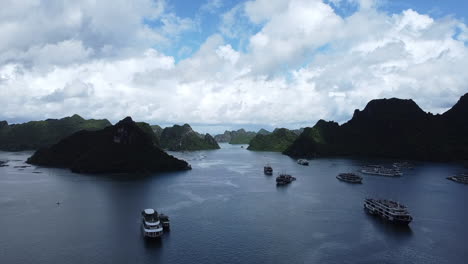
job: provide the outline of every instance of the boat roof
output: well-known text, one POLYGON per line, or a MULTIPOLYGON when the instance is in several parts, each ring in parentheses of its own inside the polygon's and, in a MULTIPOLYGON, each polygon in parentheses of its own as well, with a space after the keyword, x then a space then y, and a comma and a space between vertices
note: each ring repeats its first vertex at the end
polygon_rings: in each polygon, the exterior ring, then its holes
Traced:
POLYGON ((155 213, 154 209, 144 209, 144 213, 150 215, 150 214, 154 214, 155 213))

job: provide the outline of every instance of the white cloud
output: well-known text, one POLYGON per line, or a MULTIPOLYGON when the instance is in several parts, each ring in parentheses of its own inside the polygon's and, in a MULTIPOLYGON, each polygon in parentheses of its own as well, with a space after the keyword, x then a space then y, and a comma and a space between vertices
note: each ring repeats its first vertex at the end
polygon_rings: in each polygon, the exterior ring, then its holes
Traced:
POLYGON ((37 119, 47 117, 58 117, 78 113, 88 117, 118 119, 128 115, 154 123, 177 123, 186 122, 202 124, 265 124, 280 126, 313 124, 319 117, 343 122, 351 116, 355 108, 361 108, 371 99, 385 97, 413 98, 427 111, 442 112, 467 90, 468 77, 463 70, 468 68, 467 27, 463 22, 450 17, 436 19, 413 10, 407 10, 398 14, 389 14, 378 11, 373 1, 359 1, 361 8, 355 13, 345 18, 339 17, 329 5, 319 0, 251 1, 237 5, 221 17, 220 33, 208 37, 196 52, 184 45, 179 51, 181 55, 192 55, 176 63, 173 57, 156 50, 155 43, 169 43, 185 31, 193 29, 193 20, 178 17, 164 9, 164 5, 142 0, 136 4, 117 1, 115 7, 100 13, 96 2, 82 2, 64 7, 52 4, 36 6, 34 2, 12 3, 12 12, 0 11, 0 48, 0 112, 3 118, 37 119), (246 50, 237 50, 229 40, 246 39, 246 50), (143 19, 156 20, 163 25, 155 29, 143 23, 143 19), (33 9, 39 10, 24 22, 18 18, 33 9), (68 15, 58 15, 57 8, 68 15))
POLYGON ((1 5, 9 8, 3 8, 0 14, 0 64, 15 62, 23 63, 34 67, 37 62, 42 65, 48 54, 56 59, 49 62, 61 65, 69 63, 79 63, 91 54, 95 58, 114 56, 118 57, 131 56, 149 47, 170 42, 169 35, 177 34, 191 28, 192 20, 180 18, 170 13, 165 13, 165 5, 163 0, 138 0, 134 1, 116 0, 88 1, 84 0, 63 2, 51 1, 16 1, 8 0, 1 5), (162 23, 162 27, 154 29, 146 24, 156 21, 162 23), (63 51, 69 55, 64 56, 63 51))
POLYGON ((220 0, 207 0, 200 8, 201 11, 204 12, 212 13, 213 14, 223 6, 223 2, 220 0))
POLYGON ((161 18, 161 22, 163 23, 162 29, 164 33, 173 37, 185 31, 193 30, 195 28, 196 24, 192 19, 186 18, 181 18, 177 16, 173 13, 170 13, 165 15, 161 18))
POLYGON ((294 67, 304 63, 304 59, 318 48, 334 39, 342 26, 342 19, 335 13, 331 7, 318 0, 277 1, 271 2, 262 0, 262 1, 248 3, 246 6, 247 13, 253 21, 264 21, 265 23, 261 30, 250 38, 250 43, 249 48, 251 53, 247 59, 256 63, 255 69, 263 74, 268 74, 282 69, 282 65, 286 64, 290 67, 294 67))
POLYGON ((94 88, 92 84, 82 82, 81 80, 75 79, 71 83, 67 83, 63 88, 55 90, 50 94, 43 97, 42 100, 49 102, 61 102, 68 99, 81 98, 86 98, 92 96, 94 92, 94 88))

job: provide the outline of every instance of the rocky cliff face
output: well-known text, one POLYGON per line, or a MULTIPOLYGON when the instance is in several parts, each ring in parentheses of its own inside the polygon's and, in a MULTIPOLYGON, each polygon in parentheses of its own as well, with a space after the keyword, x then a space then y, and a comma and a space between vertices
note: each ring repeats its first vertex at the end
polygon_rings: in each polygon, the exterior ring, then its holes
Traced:
POLYGON ((183 126, 175 125, 172 127, 164 128, 161 134, 160 143, 162 148, 174 151, 195 150, 201 150, 218 149, 220 148, 218 144, 211 135, 207 134, 206 135, 202 135, 194 131, 188 124, 184 124, 183 126))
POLYGON ((462 117, 466 112, 466 94, 453 108, 442 115, 435 116, 421 110, 414 101, 397 99, 397 98, 373 100, 362 111, 356 110, 351 120, 341 126, 332 122, 319 121, 314 127, 305 129, 299 137, 284 153, 291 156, 300 157, 307 157, 337 155, 355 155, 374 156, 409 159, 428 160, 441 160, 468 159, 468 147, 466 126, 462 117))
POLYGON ((150 136, 144 131, 129 117, 127 117, 113 126, 109 126, 101 130, 93 131, 79 131, 63 139, 50 147, 41 149, 28 159, 28 163, 45 166, 55 167, 70 168, 73 172, 84 173, 155 172, 165 171, 190 169, 188 163, 167 154, 159 148, 154 145, 150 136))
POLYGON ((92 119, 86 120, 78 115, 73 115, 73 116, 60 119, 49 119, 42 121, 33 121, 22 124, 16 124, 10 125, 5 121, 1 122, 0 127, 0 150, 12 151, 33 150, 49 146, 70 135, 80 130, 99 130, 111 125, 109 121, 105 119, 101 120, 96 120, 92 119))

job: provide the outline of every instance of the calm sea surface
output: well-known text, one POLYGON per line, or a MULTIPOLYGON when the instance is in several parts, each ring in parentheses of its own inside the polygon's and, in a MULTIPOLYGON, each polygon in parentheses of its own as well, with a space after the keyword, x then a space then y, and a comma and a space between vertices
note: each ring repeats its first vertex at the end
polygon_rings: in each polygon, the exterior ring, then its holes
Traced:
POLYGON ((335 177, 339 172, 356 171, 363 163, 389 163, 393 161, 370 161, 354 159, 312 159, 309 167, 301 166, 289 157, 277 153, 248 151, 238 146, 223 145, 221 150, 178 153, 173 154, 188 161, 193 167, 192 171, 149 175, 87 175, 73 174, 67 170, 36 167, 20 168, 32 152, 0 152, 0 160, 9 160, 8 167, 0 168, 0 263, 245 263, 468 263, 468 186, 452 182, 444 178, 465 169, 455 164, 420 163, 412 170, 407 170, 402 178, 388 178, 376 176, 364 176, 363 185, 352 185, 338 181, 335 177), (368 196, 394 199, 407 205, 414 218, 409 228, 397 228, 365 213, 363 209, 363 199, 368 196), (159 242, 145 241, 140 231, 140 211, 149 207, 169 215, 171 219, 171 231, 165 234, 159 242), (282 171, 296 176, 297 180, 288 186, 276 187, 275 177, 263 175, 263 166, 266 162, 271 164, 275 175, 282 171))

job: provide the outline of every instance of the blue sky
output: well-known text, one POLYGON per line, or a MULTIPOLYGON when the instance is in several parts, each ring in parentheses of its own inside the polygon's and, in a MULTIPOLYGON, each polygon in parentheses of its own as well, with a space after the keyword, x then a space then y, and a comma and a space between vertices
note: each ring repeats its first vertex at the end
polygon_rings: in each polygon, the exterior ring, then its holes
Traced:
POLYGON ((412 99, 427 112, 443 113, 468 91, 468 48, 468 1, 409 0, 405 1, 377 0, 262 0, 237 1, 231 0, 162 0, 38 1, 5 0, 4 5, 10 8, 0 11, 0 119, 11 123, 62 117, 78 114, 86 118, 106 118, 115 122, 127 116, 139 121, 164 125, 189 123, 202 132, 219 133, 226 129, 248 128, 252 130, 280 127, 296 128, 314 125, 320 119, 347 122, 355 109, 362 109, 372 99, 394 97, 412 99))
MULTIPOLYGON (((203 0, 193 0, 189 1, 181 0, 171 0, 167 2, 168 8, 176 13, 178 16, 190 18, 199 23, 196 28, 185 33, 176 44, 170 47, 158 47, 175 57, 177 61, 189 57, 210 35, 219 33, 219 27, 222 22, 221 16, 237 5, 245 1, 225 0, 219 1, 219 5, 211 11, 203 10, 203 6, 205 6, 211 1, 203 0), (185 53, 180 51, 184 46, 191 49, 185 53)), ((378 0, 378 7, 379 11, 391 14, 400 13, 405 10, 412 9, 422 14, 427 14, 435 18, 441 18, 449 16, 465 21, 468 16, 468 1, 452 0, 440 1, 442 0, 378 0)), ((342 0, 339 5, 334 5, 332 1, 328 1, 339 15, 346 17, 355 13, 359 5, 355 2, 349 2, 342 0)), ((239 38, 227 38, 227 42, 236 49, 245 50, 245 44, 239 38)), ((250 31, 255 32, 261 29, 260 26, 249 23, 250 31)), ((245 20, 244 25, 249 22, 245 20)))

